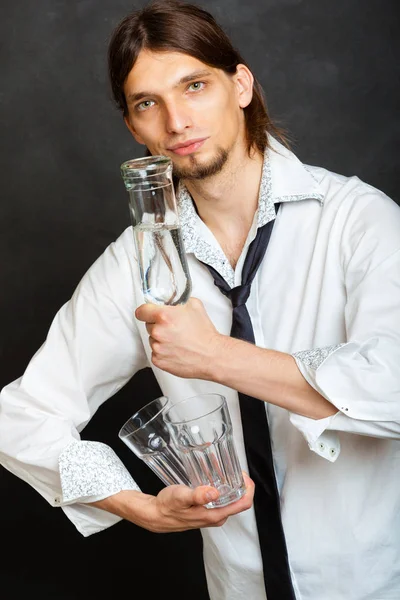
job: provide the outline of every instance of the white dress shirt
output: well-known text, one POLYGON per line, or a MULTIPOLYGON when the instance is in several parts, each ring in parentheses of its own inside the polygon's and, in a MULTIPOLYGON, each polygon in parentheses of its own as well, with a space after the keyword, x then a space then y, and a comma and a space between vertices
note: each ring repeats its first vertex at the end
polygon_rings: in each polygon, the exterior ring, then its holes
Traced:
MULTIPOLYGON (((258 210, 235 271, 230 265, 215 237, 198 216, 187 190, 181 185, 178 195, 181 223, 193 286, 192 295, 200 299, 218 331, 229 336, 232 311, 230 301, 217 289, 207 268, 200 261, 207 262, 220 272, 231 286, 240 285, 244 257, 259 227, 275 217, 274 203, 281 203, 267 252, 254 281, 247 304, 258 346, 293 354, 307 382, 337 407, 336 415, 316 421, 265 403, 270 425, 276 473, 281 497, 282 517, 297 600, 400 600, 400 207, 383 193, 355 177, 345 177, 317 167, 304 165, 289 151, 271 139, 272 148, 265 155, 258 210)), ((125 385, 140 368, 151 367, 163 393, 173 402, 202 392, 218 392, 226 396, 232 419, 235 439, 242 468, 247 470, 237 391, 209 381, 178 378, 153 366, 145 324, 135 320, 134 311, 143 301, 131 226, 103 253, 82 278, 71 299, 56 313, 45 342, 33 357, 22 377, 6 386, 1 393, 0 430, 0 464, 36 489, 51 505, 60 507, 84 537, 114 525, 120 518, 86 504, 125 489, 138 489, 132 476, 111 448, 99 442, 81 441, 80 433, 99 407, 125 385)), ((229 518, 223 527, 202 529, 206 575, 211 600, 266 600, 254 513, 253 509, 229 518)))

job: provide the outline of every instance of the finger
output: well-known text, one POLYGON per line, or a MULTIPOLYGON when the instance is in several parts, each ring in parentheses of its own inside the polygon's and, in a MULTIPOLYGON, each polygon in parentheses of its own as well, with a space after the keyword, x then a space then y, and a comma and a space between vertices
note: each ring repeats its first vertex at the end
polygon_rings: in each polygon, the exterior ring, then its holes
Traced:
POLYGON ((219 494, 215 487, 207 486, 200 486, 193 489, 187 486, 174 486, 175 490, 171 488, 172 496, 172 502, 176 510, 188 508, 195 506, 202 506, 207 503, 218 498, 219 494))
POLYGON ((159 306, 154 304, 147 303, 149 304, 144 304, 138 307, 135 311, 135 315, 138 320, 144 322, 151 323, 155 323, 159 314, 162 309, 163 308, 159 306))
POLYGON ((226 517, 220 520, 215 523, 214 524, 215 527, 220 527, 225 524, 228 519, 228 517, 226 517))
POLYGON ((244 495, 238 500, 226 507, 230 514, 236 514, 248 510, 253 504, 254 497, 255 485, 252 479, 244 472, 243 477, 245 482, 246 490, 244 495))
POLYGON ((157 355, 160 353, 161 345, 157 340, 150 336, 149 339, 149 344, 151 349, 153 353, 157 355))
MULTIPOLYGON (((255 485, 252 479, 243 470, 243 477, 246 488, 246 492, 240 499, 225 507, 214 508, 212 512, 219 513, 219 519, 223 520, 229 516, 246 510, 252 505, 254 494, 255 485)), ((190 492, 184 498, 182 495, 182 501, 190 503, 184 507, 195 506, 203 506, 209 502, 217 500, 220 494, 217 489, 211 486, 200 486, 193 489, 189 488, 185 488, 190 492)))
POLYGON ((150 337, 151 336, 152 336, 153 331, 155 323, 146 323, 146 329, 150 337))
POLYGON ((164 342, 168 340, 168 333, 160 324, 152 323, 146 323, 145 327, 151 339, 156 340, 160 342, 164 341, 164 342))
POLYGON ((245 485, 246 489, 245 494, 234 504, 238 506, 232 508, 240 509, 243 504, 243 510, 247 510, 251 506, 253 502, 255 489, 255 484, 254 482, 245 471, 242 471, 243 478, 245 485), (241 505, 238 505, 237 502, 241 502, 241 505))
POLYGON ((245 471, 242 471, 242 473, 244 481, 246 488, 246 490, 251 492, 254 493, 254 489, 255 485, 254 482, 245 471))
POLYGON ((188 306, 193 306, 193 308, 195 308, 199 309, 203 307, 204 307, 203 303, 200 299, 195 297, 191 297, 187 303, 188 306))
POLYGON ((193 505, 203 506, 203 505, 216 500, 219 498, 220 494, 217 489, 211 486, 198 486, 193 491, 193 505))
MULTIPOLYGON (((218 499, 220 495, 217 489, 211 486, 199 486, 193 490, 194 494, 193 496, 196 504, 203 505, 218 499)), ((243 503, 247 504, 251 503, 254 495, 255 484, 245 471, 243 471, 243 478, 245 483, 246 489, 246 494, 247 498, 243 503)), ((233 505, 242 500, 243 496, 239 500, 232 504, 227 506, 226 509, 229 513, 230 510, 238 511, 239 507, 233 507, 233 505), (232 509, 228 508, 232 505, 232 509)), ((220 510, 225 507, 221 507, 220 510)))
POLYGON ((215 513, 214 517, 215 523, 218 527, 218 524, 221 520, 226 519, 230 516, 243 512, 247 510, 252 506, 253 502, 254 495, 255 485, 253 481, 247 474, 248 473, 243 472, 243 477, 245 482, 246 488, 246 492, 242 497, 226 506, 222 507, 213 508, 211 512, 215 513))

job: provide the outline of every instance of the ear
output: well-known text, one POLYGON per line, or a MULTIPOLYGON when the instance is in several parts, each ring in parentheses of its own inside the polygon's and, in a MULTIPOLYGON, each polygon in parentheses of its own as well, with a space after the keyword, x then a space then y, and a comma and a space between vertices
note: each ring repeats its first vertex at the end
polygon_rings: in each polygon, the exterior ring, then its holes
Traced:
POLYGON ((142 145, 146 145, 144 141, 142 139, 136 132, 130 121, 128 116, 124 116, 124 121, 128 129, 138 143, 142 145))
POLYGON ((239 106, 243 108, 247 107, 250 103, 252 99, 253 95, 253 88, 254 78, 251 72, 248 67, 242 64, 238 64, 237 66, 235 75, 233 77, 235 82, 238 98, 239 106))

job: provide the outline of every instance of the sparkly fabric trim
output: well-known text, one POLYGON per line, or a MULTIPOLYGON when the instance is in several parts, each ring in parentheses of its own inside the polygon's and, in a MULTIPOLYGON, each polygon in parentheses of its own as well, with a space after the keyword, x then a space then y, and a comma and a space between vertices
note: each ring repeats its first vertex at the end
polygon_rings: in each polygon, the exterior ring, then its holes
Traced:
POLYGON ((345 344, 341 343, 336 345, 327 346, 310 350, 300 351, 292 354, 292 356, 300 360, 306 365, 312 369, 317 370, 322 364, 326 359, 330 355, 345 344))
POLYGON ((257 223, 258 227, 261 227, 274 219, 276 215, 274 201, 272 197, 272 182, 270 161, 268 155, 268 151, 265 154, 260 185, 258 208, 257 223))
POLYGON ((69 502, 91 496, 110 495, 129 489, 141 491, 112 448, 100 442, 80 441, 75 440, 60 454, 59 461, 60 476, 63 495, 63 502, 69 502))
POLYGON ((197 232, 196 223, 198 216, 194 207, 194 204, 190 194, 184 184, 180 182, 178 188, 177 199, 182 235, 186 252, 189 253, 194 253, 198 260, 211 266, 217 270, 232 288, 234 285, 234 271, 232 267, 222 251, 218 248, 211 245, 200 237, 197 232))
MULTIPOLYGON (((311 166, 304 163, 302 163, 302 165, 304 168, 319 186, 320 182, 318 178, 313 170, 311 166)), ((325 198, 322 194, 321 204, 322 203, 323 203, 325 198)))
POLYGON ((312 199, 316 199, 320 201, 322 203, 324 199, 324 195, 314 192, 312 193, 300 195, 299 194, 295 195, 288 195, 276 198, 275 199, 275 203, 282 202, 289 202, 305 200, 312 199))

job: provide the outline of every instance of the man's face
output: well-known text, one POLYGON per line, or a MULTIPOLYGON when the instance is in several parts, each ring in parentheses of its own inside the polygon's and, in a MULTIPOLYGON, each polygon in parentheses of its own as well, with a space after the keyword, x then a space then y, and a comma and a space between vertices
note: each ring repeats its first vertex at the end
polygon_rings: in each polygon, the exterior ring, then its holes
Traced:
POLYGON ((124 85, 124 89, 129 111, 125 120, 128 127, 138 142, 147 146, 152 155, 167 155, 173 160, 174 174, 183 179, 201 179, 215 174, 221 170, 234 147, 239 144, 245 148, 246 142, 243 108, 250 103, 252 94, 252 77, 247 68, 239 65, 237 73, 231 77, 221 70, 213 68, 186 54, 175 52, 154 53, 142 50, 124 85))

